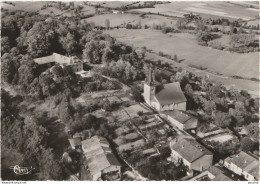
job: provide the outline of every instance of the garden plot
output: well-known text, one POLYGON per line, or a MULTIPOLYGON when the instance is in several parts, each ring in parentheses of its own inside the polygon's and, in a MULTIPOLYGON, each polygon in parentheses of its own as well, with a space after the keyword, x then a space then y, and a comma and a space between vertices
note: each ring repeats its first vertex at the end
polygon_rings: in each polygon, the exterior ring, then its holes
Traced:
POLYGON ((112 114, 116 119, 118 122, 124 122, 130 119, 130 117, 126 112, 124 109, 120 109, 122 110, 113 111, 112 114))
POLYGON ((213 135, 220 134, 225 132, 225 130, 221 129, 219 129, 217 130, 205 133, 201 132, 199 132, 197 133, 198 137, 203 138, 203 137, 207 137, 213 135))
POLYGON ((133 132, 134 133, 125 134, 127 135, 122 135, 113 140, 114 143, 118 146, 133 142, 138 139, 139 139, 143 138, 137 133, 133 132))
POLYGON ((129 151, 127 150, 131 151, 140 147, 142 147, 146 145, 146 141, 145 143, 144 139, 140 139, 133 142, 131 142, 124 144, 121 145, 116 149, 120 152, 118 153, 122 153, 124 151, 129 151))
POLYGON ((132 118, 135 117, 139 116, 138 115, 138 112, 147 113, 151 112, 149 109, 139 104, 134 104, 136 105, 133 105, 129 107, 125 108, 125 109, 129 114, 132 118))
POLYGON ((129 124, 128 126, 126 125, 122 125, 124 126, 121 126, 115 130, 115 133, 119 136, 123 134, 129 133, 129 132, 133 130, 134 129, 130 128, 129 124))
POLYGON ((150 155, 158 152, 155 150, 157 149, 151 148, 145 150, 144 151, 143 149, 142 154, 146 155, 150 155))
POLYGON ((119 103, 122 101, 116 96, 110 96, 112 97, 107 97, 107 100, 111 103, 119 103))
POLYGON ((93 93, 91 96, 93 98, 101 98, 113 96, 117 93, 121 91, 119 90, 104 90, 106 91, 101 91, 93 93))
POLYGON ((221 135, 216 135, 212 137, 206 139, 206 141, 211 141, 209 142, 213 141, 221 143, 224 143, 228 141, 233 139, 235 137, 233 135, 227 134, 219 134, 221 135))
POLYGON ((139 128, 139 129, 143 130, 150 129, 157 127, 159 127, 164 124, 164 122, 154 117, 147 119, 142 122, 143 123, 138 126, 139 128))

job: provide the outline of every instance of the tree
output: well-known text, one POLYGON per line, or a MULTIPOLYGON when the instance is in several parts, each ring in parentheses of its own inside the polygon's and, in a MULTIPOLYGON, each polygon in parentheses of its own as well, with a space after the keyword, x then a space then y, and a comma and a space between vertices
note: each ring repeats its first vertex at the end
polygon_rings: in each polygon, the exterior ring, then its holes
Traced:
POLYGON ((187 24, 186 20, 183 18, 179 18, 176 23, 176 27, 179 29, 182 29, 184 25, 185 26, 187 24))
POLYGON ((4 81, 8 82, 6 83, 11 83, 17 70, 13 62, 13 61, 8 58, 4 59, 3 59, 1 63, 1 69, 2 75, 1 75, 4 81))
POLYGON ((69 32, 68 32, 66 36, 65 37, 61 37, 60 40, 60 42, 63 48, 66 52, 68 55, 72 55, 73 54, 78 53, 79 47, 79 46, 74 35, 69 32))
POLYGON ((177 55, 175 53, 173 60, 177 62, 178 60, 177 55))
POLYGON ((216 125, 217 125, 222 128, 226 128, 229 127, 232 121, 232 120, 228 115, 227 113, 219 112, 217 112, 214 118, 215 120, 216 125))
POLYGON ((225 27, 228 25, 226 21, 225 20, 222 24, 222 32, 225 33, 225 27))
POLYGON ((251 137, 256 141, 260 140, 259 139, 259 123, 257 122, 255 123, 251 123, 248 125, 246 127, 248 131, 250 137, 251 137))
POLYGON ((207 43, 213 39, 213 35, 208 31, 199 31, 197 34, 197 39, 199 43, 203 43, 207 45, 209 44, 207 43))
POLYGON ((250 138, 246 137, 245 137, 243 138, 242 138, 241 142, 241 146, 242 150, 247 152, 248 151, 252 151, 252 149, 253 149, 255 144, 250 138))
POLYGON ((221 86, 219 85, 214 85, 210 87, 209 86, 208 94, 210 99, 213 100, 217 98, 222 98, 224 95, 221 89, 221 86))
POLYGON ((108 19, 105 20, 105 24, 107 31, 110 27, 110 20, 108 19))
POLYGON ((8 37, 2 37, 1 40, 1 55, 5 54, 3 53, 8 53, 10 51, 11 47, 11 45, 8 37))
POLYGON ((197 32, 201 31, 205 31, 207 27, 206 28, 205 21, 201 20, 197 20, 195 23, 196 29, 197 32))

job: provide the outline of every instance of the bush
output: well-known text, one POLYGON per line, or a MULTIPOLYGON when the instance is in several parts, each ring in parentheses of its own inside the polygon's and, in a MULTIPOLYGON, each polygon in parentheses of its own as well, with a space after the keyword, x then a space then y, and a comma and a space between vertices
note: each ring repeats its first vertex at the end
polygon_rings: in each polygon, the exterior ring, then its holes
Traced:
POLYGON ((159 54, 158 52, 159 56, 162 56, 163 58, 164 54, 162 51, 159 51, 159 54))

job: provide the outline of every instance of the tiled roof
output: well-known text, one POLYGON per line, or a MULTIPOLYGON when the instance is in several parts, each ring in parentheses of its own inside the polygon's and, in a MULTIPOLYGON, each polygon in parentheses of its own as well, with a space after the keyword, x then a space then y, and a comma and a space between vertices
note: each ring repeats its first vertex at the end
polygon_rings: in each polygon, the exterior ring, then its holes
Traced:
POLYGON ((171 144, 171 149, 174 150, 183 158, 191 163, 196 160, 205 155, 212 155, 212 153, 203 146, 196 141, 192 139, 184 138, 183 138, 176 143, 172 145, 171 144))
POLYGON ((180 87, 180 86, 179 82, 175 82, 173 83, 165 84, 162 88, 158 87, 156 89, 156 94, 155 96, 159 102, 161 106, 165 105, 169 105, 174 103, 176 104, 188 101, 186 99, 186 98, 183 93, 180 87))
POLYGON ((221 173, 216 176, 215 177, 213 180, 214 181, 234 181, 232 179, 222 173, 221 173))
POLYGON ((72 147, 80 146, 81 144, 81 138, 80 137, 76 137, 76 138, 69 139, 69 141, 72 147))
POLYGON ((54 55, 49 55, 51 56, 47 56, 34 59, 35 62, 39 64, 44 64, 52 62, 55 62, 55 58, 54 55))
POLYGON ((229 157, 225 159, 226 162, 235 164, 237 166, 243 170, 257 178, 259 178, 259 160, 242 151, 239 154, 229 157))
POLYGON ((55 53, 51 54, 53 55, 38 58, 34 59, 35 62, 39 64, 44 64, 54 62, 61 64, 68 64, 68 65, 76 63, 83 62, 76 56, 69 57, 55 53))
POLYGON ((254 162, 253 162, 244 168, 244 172, 245 170, 246 172, 251 174, 253 176, 258 179, 259 177, 259 161, 257 160, 254 162))
POLYGON ((196 120, 197 118, 191 115, 189 115, 183 111, 175 110, 171 110, 173 111, 166 111, 160 112, 171 117, 179 122, 183 124, 188 123, 188 122, 196 120))
POLYGON ((211 166, 208 170, 208 172, 215 176, 213 180, 214 181, 233 181, 233 180, 224 174, 223 170, 222 170, 217 166, 211 166))
POLYGON ((89 171, 92 176, 102 172, 104 169, 112 165, 121 166, 121 165, 117 159, 113 154, 111 148, 109 147, 109 143, 105 138, 98 136, 93 136, 92 138, 82 141, 82 146, 84 150, 85 148, 84 154, 86 158, 86 162, 85 163, 87 166, 89 171))
POLYGON ((83 142, 82 140, 82 145, 83 149, 87 149, 89 151, 97 149, 98 147, 102 147, 100 146, 102 145, 106 147, 109 147, 109 143, 108 142, 105 138, 98 136, 93 136, 92 138, 84 140, 83 142))

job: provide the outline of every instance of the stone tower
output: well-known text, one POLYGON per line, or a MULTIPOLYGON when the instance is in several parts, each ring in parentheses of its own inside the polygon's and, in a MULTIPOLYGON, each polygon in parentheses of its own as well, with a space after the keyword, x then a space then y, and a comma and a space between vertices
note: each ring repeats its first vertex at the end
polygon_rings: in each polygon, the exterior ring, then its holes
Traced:
POLYGON ((155 79, 154 72, 152 70, 151 64, 149 67, 149 71, 146 78, 144 85, 144 99, 147 104, 151 105, 151 101, 154 96, 155 96, 155 92, 156 88, 155 79))

